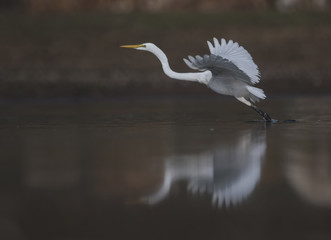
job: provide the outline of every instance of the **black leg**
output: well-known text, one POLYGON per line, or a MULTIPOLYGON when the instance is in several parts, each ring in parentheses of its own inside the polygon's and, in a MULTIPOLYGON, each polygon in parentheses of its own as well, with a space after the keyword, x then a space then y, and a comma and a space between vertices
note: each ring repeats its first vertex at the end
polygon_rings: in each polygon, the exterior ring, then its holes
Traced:
POLYGON ((253 109, 263 117, 266 122, 272 122, 272 120, 270 116, 266 113, 261 110, 255 106, 253 105, 251 105, 252 110, 253 109))

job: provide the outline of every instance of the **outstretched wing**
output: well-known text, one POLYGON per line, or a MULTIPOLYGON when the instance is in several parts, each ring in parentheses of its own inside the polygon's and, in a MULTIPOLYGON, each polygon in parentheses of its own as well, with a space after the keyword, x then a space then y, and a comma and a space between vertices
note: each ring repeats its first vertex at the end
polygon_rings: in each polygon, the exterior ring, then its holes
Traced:
POLYGON ((235 64, 231 62, 227 59, 220 57, 222 56, 217 56, 213 54, 209 55, 205 55, 202 57, 198 55, 195 58, 191 56, 188 57, 190 61, 186 59, 184 59, 185 63, 191 68, 196 70, 203 71, 209 70, 212 72, 213 76, 214 79, 227 77, 227 78, 231 77, 231 76, 248 84, 251 85, 252 83, 248 75, 238 68, 235 64))
POLYGON ((211 42, 207 41, 211 54, 212 55, 196 56, 197 57, 188 56, 189 60, 185 59, 184 61, 190 68, 201 71, 210 70, 214 75, 218 75, 226 73, 231 73, 239 78, 243 81, 248 82, 252 84, 258 83, 260 78, 260 74, 257 66, 254 62, 250 54, 241 46, 237 43, 231 40, 227 43, 223 38, 220 45, 219 41, 214 37, 214 47, 211 42))

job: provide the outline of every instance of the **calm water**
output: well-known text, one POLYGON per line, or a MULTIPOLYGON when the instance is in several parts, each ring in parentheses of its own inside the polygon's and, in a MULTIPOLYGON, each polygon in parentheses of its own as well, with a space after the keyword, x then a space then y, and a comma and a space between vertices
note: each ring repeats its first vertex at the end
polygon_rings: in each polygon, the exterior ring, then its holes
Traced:
POLYGON ((282 121, 277 124, 265 124, 256 120, 260 117, 250 109, 231 98, 127 98, 93 101, 1 102, 0 131, 0 239, 56 240, 145 239, 331 239, 331 97, 312 98, 273 98, 259 105, 273 117, 282 121), (296 119, 296 123, 283 123, 287 119, 296 119))

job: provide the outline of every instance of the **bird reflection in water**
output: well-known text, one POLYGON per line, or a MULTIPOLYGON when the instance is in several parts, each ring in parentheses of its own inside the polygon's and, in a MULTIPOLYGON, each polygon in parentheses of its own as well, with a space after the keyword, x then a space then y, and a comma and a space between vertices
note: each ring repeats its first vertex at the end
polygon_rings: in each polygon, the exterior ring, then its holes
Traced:
POLYGON ((212 196, 212 204, 218 207, 236 205, 242 202, 251 194, 260 178, 261 172, 261 165, 266 149, 266 134, 264 130, 258 130, 256 131, 251 130, 243 131, 235 140, 235 142, 219 144, 207 151, 196 154, 174 155, 166 158, 163 182, 157 191, 149 195, 142 198, 143 202, 153 205, 159 203, 169 195, 173 183, 184 180, 188 182, 187 187, 188 191, 194 194, 201 194, 206 193, 212 196))

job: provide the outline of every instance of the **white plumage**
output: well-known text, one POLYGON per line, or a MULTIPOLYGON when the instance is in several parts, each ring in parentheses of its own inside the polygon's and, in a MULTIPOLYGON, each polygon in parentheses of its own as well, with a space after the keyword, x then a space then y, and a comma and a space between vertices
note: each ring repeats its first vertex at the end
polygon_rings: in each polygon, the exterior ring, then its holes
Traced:
POLYGON ((257 97, 261 99, 265 99, 266 97, 266 95, 265 95, 263 90, 262 89, 250 86, 246 86, 247 90, 251 93, 257 97))
POLYGON ((211 54, 213 54, 217 56, 220 56, 230 61, 235 64, 238 68, 248 75, 250 79, 253 84, 258 83, 260 79, 260 74, 257 66, 254 62, 251 56, 248 52, 247 50, 246 50, 236 42, 231 41, 230 39, 227 44, 224 38, 221 39, 221 45, 219 42, 216 38, 213 38, 214 42, 214 47, 211 42, 207 41, 208 46, 211 54))
POLYGON ((184 58, 184 62, 191 68, 200 72, 179 73, 172 70, 169 65, 168 59, 162 50, 152 43, 146 43, 138 45, 126 45, 121 47, 123 47, 152 52, 160 61, 163 69, 166 75, 174 79, 199 82, 204 84, 217 93, 227 95, 233 96, 240 101, 254 109, 257 112, 268 122, 272 120, 269 115, 257 108, 253 103, 257 102, 261 99, 265 99, 266 97, 263 90, 252 86, 260 81, 260 74, 257 66, 254 62, 250 54, 241 46, 236 42, 230 40, 227 42, 223 39, 221 39, 221 45, 216 38, 213 38, 214 42, 214 47, 211 42, 207 41, 208 46, 210 51, 210 55, 205 55, 202 57, 198 55, 196 57, 188 56, 188 60, 184 58))

